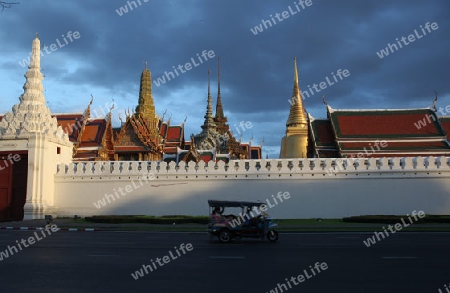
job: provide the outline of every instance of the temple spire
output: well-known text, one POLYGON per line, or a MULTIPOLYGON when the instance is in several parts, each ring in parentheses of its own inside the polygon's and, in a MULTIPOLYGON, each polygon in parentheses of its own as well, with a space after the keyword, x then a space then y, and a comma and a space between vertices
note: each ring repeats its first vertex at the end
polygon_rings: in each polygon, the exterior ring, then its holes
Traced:
POLYGON ((24 92, 20 97, 20 101, 34 102, 38 102, 42 104, 46 105, 44 94, 44 90, 42 82, 44 78, 40 70, 40 41, 36 32, 36 37, 32 43, 32 50, 30 58, 30 61, 27 72, 25 73, 26 81, 24 87, 23 86, 24 92))
POLYGON ((286 126, 301 124, 307 124, 305 112, 303 107, 301 93, 299 84, 298 79, 298 73, 297 66, 296 57, 294 57, 294 84, 292 97, 290 111, 288 119, 286 123, 286 126))
POLYGON ((35 38, 32 42, 32 49, 28 69, 25 74, 26 81, 23 87, 24 91, 19 98, 20 103, 13 106, 12 111, 5 114, 0 124, 0 138, 14 139, 15 138, 27 138, 38 133, 51 137, 58 143, 68 146, 74 145, 69 140, 67 135, 57 123, 56 117, 52 117, 51 112, 46 103, 44 92, 43 82, 44 77, 40 69, 40 41, 37 34, 35 38))
POLYGON ((217 130, 221 135, 225 135, 229 130, 229 126, 225 123, 227 123, 227 118, 225 117, 222 103, 220 85, 220 56, 218 59, 218 92, 216 106, 216 112, 214 120, 216 124, 217 128, 217 130))
POLYGON ((142 72, 141 76, 139 96, 138 105, 136 108, 136 116, 140 116, 149 123, 151 127, 156 127, 157 117, 154 104, 154 100, 152 96, 152 86, 151 73, 149 69, 146 60, 144 69, 142 72))
POLYGON ((220 55, 218 58, 218 90, 216 106, 216 111, 215 118, 222 118, 226 117, 224 115, 222 103, 221 97, 220 84, 220 55))
POLYGON ((215 126, 213 115, 212 106, 212 100, 210 90, 210 70, 208 70, 208 90, 207 105, 207 109, 206 113, 204 117, 205 119, 203 126, 202 124, 202 129, 206 130, 207 129, 211 128, 215 128, 216 124, 215 126))
POLYGON ((208 68, 208 98, 210 98, 211 97, 210 92, 210 71, 208 68))
POLYGON ((280 158, 306 158, 308 155, 308 125, 304 108, 303 107, 301 93, 298 78, 298 73, 296 61, 294 57, 294 84, 292 97, 289 101, 291 105, 289 116, 286 123, 286 134, 281 141, 280 158))

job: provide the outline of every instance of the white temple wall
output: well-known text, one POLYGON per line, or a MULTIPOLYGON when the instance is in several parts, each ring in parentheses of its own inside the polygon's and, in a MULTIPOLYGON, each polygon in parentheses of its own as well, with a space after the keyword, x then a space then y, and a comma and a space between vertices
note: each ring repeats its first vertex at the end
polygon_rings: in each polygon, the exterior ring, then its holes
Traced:
POLYGON ((24 139, 20 140, 16 139, 3 139, 1 140, 0 141, 0 151, 5 152, 9 152, 13 153, 23 151, 27 151, 28 149, 28 140, 24 139))
POLYGON ((72 147, 54 142, 50 140, 46 137, 39 134, 35 134, 30 137, 28 143, 28 167, 27 190, 24 219, 38 219, 43 218, 45 214, 49 214, 56 215, 54 207, 55 203, 55 183, 54 179, 51 175, 57 171, 56 166, 64 162, 67 163, 71 161, 72 147))
POLYGON ((46 141, 43 150, 43 156, 42 161, 45 161, 46 163, 42 165, 44 175, 42 181, 43 179, 41 191, 42 201, 47 203, 50 206, 54 206, 55 202, 55 183, 53 179, 47 174, 53 174, 57 171, 56 166, 63 162, 68 163, 72 161, 72 148, 67 146, 61 145, 51 141, 46 141))
POLYGON ((428 214, 450 214, 450 173, 449 158, 420 158, 366 159, 358 161, 346 161, 351 168, 340 167, 343 159, 338 159, 336 167, 332 163, 337 159, 301 159, 233 161, 226 172, 222 161, 216 169, 205 167, 202 161, 196 170, 194 162, 190 162, 187 170, 183 167, 176 171, 174 163, 170 163, 168 171, 166 163, 161 163, 159 170, 155 169, 157 162, 150 162, 151 166, 147 168, 147 162, 91 162, 79 163, 75 172, 75 164, 58 166, 58 172, 55 176, 55 204, 58 208, 58 216, 85 216, 107 214, 134 215, 167 215, 171 214, 198 215, 207 215, 208 211, 207 199, 234 200, 252 200, 269 201, 272 206, 268 211, 274 218, 338 218, 349 216, 375 214, 405 214, 421 210, 428 214), (276 204, 272 196, 280 192, 289 192, 290 198, 276 204), (98 208, 93 204, 103 199, 105 205, 98 208), (267 162, 272 162, 270 170, 265 168, 267 162), (258 171, 255 166, 257 162, 262 166, 258 171), (245 163, 249 164, 248 170, 244 169, 245 163), (337 168, 336 172, 327 172, 331 169, 337 168), (109 194, 109 201, 105 198, 105 194, 109 194), (235 164, 240 165, 236 171, 235 164), (115 168, 111 171, 111 163, 115 168), (118 189, 122 187, 122 195, 118 189))

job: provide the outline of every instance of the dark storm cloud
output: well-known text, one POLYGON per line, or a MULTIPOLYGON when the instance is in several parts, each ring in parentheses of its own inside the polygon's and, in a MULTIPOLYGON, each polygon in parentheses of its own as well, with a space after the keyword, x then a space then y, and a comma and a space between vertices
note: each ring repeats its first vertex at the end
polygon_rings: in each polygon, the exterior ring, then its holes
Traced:
MULTIPOLYGON (((42 43, 49 44, 68 31, 79 31, 82 37, 59 51, 65 59, 56 64, 57 54, 47 56, 46 73, 62 84, 81 85, 85 88, 102 88, 110 90, 118 98, 122 97, 134 107, 138 98, 133 102, 145 58, 155 80, 179 64, 184 64, 204 50, 214 50, 216 57, 221 55, 223 102, 231 124, 252 119, 254 138, 260 140, 265 136, 266 145, 279 147, 279 140, 284 132, 292 92, 293 72, 293 57, 297 55, 302 90, 307 90, 307 86, 324 81, 339 69, 349 69, 350 76, 303 101, 307 111, 322 117, 326 116, 321 94, 326 94, 328 103, 334 108, 407 108, 416 105, 430 106, 433 90, 439 91, 441 105, 450 104, 449 87, 447 70, 450 66, 448 53, 450 29, 448 19, 450 4, 445 0, 417 1, 352 1, 312 0, 312 5, 255 35, 250 30, 265 20, 294 6, 294 1, 175 1, 151 0, 120 16, 115 12, 128 1, 69 1, 25 1, 0 15, 1 26, 9 28, 0 35, 3 50, 16 50, 28 52, 35 31, 39 31, 42 43), (440 28, 381 59, 376 53, 403 36, 407 37, 427 22, 437 22, 440 28), (66 69, 74 62, 78 63, 75 71, 66 69)), ((215 102, 216 93, 217 59, 213 58, 158 87, 153 85, 154 97, 170 104, 196 102, 189 106, 204 113, 205 108, 208 67, 212 72, 212 93, 215 102), (184 97, 173 97, 177 92, 184 92, 184 97), (194 89, 190 94, 185 92, 187 87, 194 89)), ((194 114, 188 107, 182 107, 186 112, 179 116, 194 114)), ((18 61, 11 60, 1 66, 11 66, 18 61)), ((189 125, 190 129, 200 129, 199 125, 189 125)), ((19 66, 16 74, 24 74, 19 66)))

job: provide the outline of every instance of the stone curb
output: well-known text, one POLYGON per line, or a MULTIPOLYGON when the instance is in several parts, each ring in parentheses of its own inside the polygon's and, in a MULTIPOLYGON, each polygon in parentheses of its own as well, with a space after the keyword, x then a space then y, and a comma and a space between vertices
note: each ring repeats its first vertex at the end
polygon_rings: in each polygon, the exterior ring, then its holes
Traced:
MULTIPOLYGON (((0 226, 0 230, 20 230, 25 231, 29 230, 32 231, 36 230, 40 231, 41 230, 46 230, 42 227, 16 227, 6 226, 2 226, 1 228, 0 226)), ((84 232, 104 231, 104 230, 96 228, 58 228, 58 231, 62 231, 77 232, 77 231, 84 232)))

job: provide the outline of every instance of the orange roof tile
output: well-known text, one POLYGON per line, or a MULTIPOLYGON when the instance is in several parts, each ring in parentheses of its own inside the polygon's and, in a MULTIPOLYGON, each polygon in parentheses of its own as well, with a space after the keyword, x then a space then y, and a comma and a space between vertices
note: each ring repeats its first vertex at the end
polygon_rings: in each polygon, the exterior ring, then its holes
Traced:
POLYGON ((168 130, 167 135, 166 137, 167 141, 174 141, 179 142, 183 140, 184 138, 183 136, 182 138, 183 128, 182 126, 170 126, 168 130))
POLYGON ((70 114, 60 114, 54 115, 52 116, 56 116, 58 126, 61 126, 64 132, 68 134, 69 138, 70 141, 74 142, 77 140, 78 134, 82 126, 83 120, 82 114, 72 114, 68 113, 70 114))
POLYGON ((422 137, 430 137, 443 136, 444 134, 436 117, 436 113, 430 109, 414 109, 410 110, 331 110, 330 115, 335 134, 338 139, 375 137, 379 138, 422 137))
POLYGON ((106 120, 102 119, 96 119, 94 120, 89 120, 86 125, 81 139, 80 147, 97 146, 101 145, 101 143, 106 127, 106 120))
POLYGON ((450 116, 440 117, 440 121, 443 127, 445 132, 446 132, 447 141, 449 141, 450 143, 450 116))

